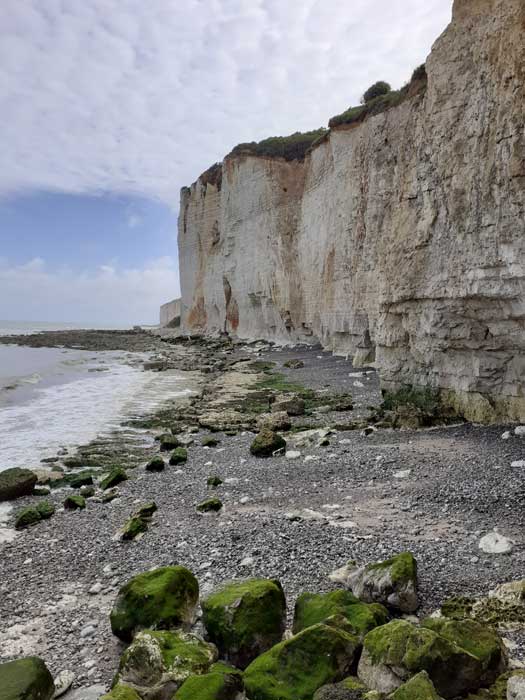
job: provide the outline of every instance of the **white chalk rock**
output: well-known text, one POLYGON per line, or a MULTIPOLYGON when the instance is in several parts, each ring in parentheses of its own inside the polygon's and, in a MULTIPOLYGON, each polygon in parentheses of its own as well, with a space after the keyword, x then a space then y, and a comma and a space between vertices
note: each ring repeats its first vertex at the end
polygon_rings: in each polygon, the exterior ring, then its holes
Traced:
POLYGON ((525 677, 521 676, 514 676, 509 679, 507 687, 507 700, 525 700, 525 677))
POLYGON ((489 533, 482 538, 479 543, 479 548, 486 553, 493 554, 502 554, 509 553, 513 548, 513 542, 499 533, 494 531, 494 532, 489 533))
POLYGON ((75 674, 71 671, 67 670, 63 670, 58 674, 54 680, 55 690, 53 697, 57 698, 61 696, 67 692, 75 679, 75 674))

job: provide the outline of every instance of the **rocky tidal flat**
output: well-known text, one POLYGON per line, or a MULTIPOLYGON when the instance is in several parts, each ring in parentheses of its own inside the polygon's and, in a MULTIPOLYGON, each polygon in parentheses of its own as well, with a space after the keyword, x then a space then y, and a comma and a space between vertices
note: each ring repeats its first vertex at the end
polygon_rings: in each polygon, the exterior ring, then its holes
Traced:
MULTIPOLYGON (((142 332, 74 332, 74 336, 47 333, 22 342, 152 353, 145 370, 185 375, 194 393, 158 408, 155 414, 134 416, 119 432, 50 459, 36 475, 0 473, 0 498, 13 506, 4 525, 16 535, 1 542, 0 653, 3 663, 38 656, 72 700, 96 698, 109 691, 118 668, 120 686, 110 695, 117 700, 185 699, 318 700, 357 698, 506 698, 508 673, 519 672, 525 659, 525 588, 500 588, 525 577, 523 467, 517 466, 525 457, 525 436, 515 425, 477 426, 447 412, 432 393, 382 397, 373 367, 355 368, 348 361, 313 348, 280 349, 264 343, 240 344, 227 340, 163 339, 142 332), (116 635, 115 610, 133 579, 154 570, 185 572, 149 618, 116 635), (273 612, 269 622, 257 606, 242 634, 224 627, 224 608, 245 599, 248 609, 261 595, 273 612), (405 659, 400 650, 427 644, 438 649, 443 665, 457 668, 458 686, 450 685, 427 659, 405 659), (136 648, 161 661, 154 679, 132 665, 136 648), (409 576, 397 590, 390 569, 400 553, 409 553, 409 576), (308 661, 311 674, 278 675, 297 656, 308 661), (466 641, 480 634, 491 662, 466 641), (175 669, 172 655, 199 660, 175 669), (327 665, 318 660, 325 654, 334 662, 327 665), (441 610, 447 617, 430 617, 441 610)), ((54 691, 37 663, 45 700, 54 691)), ((131 607, 137 615, 142 608, 138 594, 131 607)))

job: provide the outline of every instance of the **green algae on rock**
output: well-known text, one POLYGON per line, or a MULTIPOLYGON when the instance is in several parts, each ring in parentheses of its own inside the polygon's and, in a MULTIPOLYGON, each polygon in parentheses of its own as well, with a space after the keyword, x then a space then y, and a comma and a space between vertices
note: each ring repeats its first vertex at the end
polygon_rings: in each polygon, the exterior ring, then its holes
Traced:
POLYGON ((55 689, 53 679, 44 662, 39 657, 28 657, 0 664, 0 700, 52 700, 55 689))
POLYGON ((184 463, 187 461, 188 455, 187 449, 183 447, 177 447, 172 453, 169 460, 170 465, 176 465, 184 463))
POLYGON ((199 594, 199 588, 197 580, 189 570, 181 566, 170 566, 160 568, 137 575, 121 588, 110 616, 113 633, 124 641, 130 641, 137 630, 146 628, 167 629, 180 626, 188 627, 193 621, 199 594))
POLYGON ((425 670, 429 675, 438 693, 445 698, 453 698, 478 689, 483 686, 487 670, 479 658, 449 639, 426 627, 417 627, 404 620, 396 620, 377 628, 368 633, 364 640, 363 652, 358 667, 358 677, 370 688, 386 694, 394 691, 411 676, 425 670))
POLYGON ((254 456, 264 458, 270 457, 277 451, 286 449, 286 442, 283 437, 271 430, 262 430, 254 439, 250 447, 250 451, 254 456))
POLYGON ((146 503, 139 507, 135 512, 133 517, 145 519, 151 519, 156 511, 158 510, 156 503, 154 501, 146 503))
POLYGON ((422 671, 401 686, 390 696, 391 700, 443 700, 437 693, 435 688, 427 673, 422 671))
POLYGON ((116 467, 110 471, 108 475, 100 482, 100 487, 104 491, 116 486, 129 478, 125 470, 120 467, 116 467))
POLYGON ((218 446, 220 442, 220 440, 219 440, 213 436, 206 436, 202 438, 201 443, 202 446, 207 447, 213 448, 218 446))
POLYGON ((219 498, 215 497, 211 497, 203 501, 196 506, 197 511, 202 513, 213 512, 219 512, 223 507, 223 503, 219 498))
POLYGON ((338 683, 323 686, 316 691, 312 700, 363 700, 368 692, 367 687, 356 678, 352 676, 338 683))
POLYGON ((350 675, 360 644, 357 638, 339 629, 322 624, 318 624, 308 628, 289 639, 278 644, 254 660, 245 670, 244 679, 248 697, 252 700, 311 700, 313 695, 320 687, 329 683, 335 683, 350 675))
POLYGON ((32 507, 26 507, 17 512, 15 518, 15 529, 19 530, 24 529, 41 521, 42 517, 36 508, 32 507))
POLYGON ((212 488, 216 488, 221 485, 223 484, 223 482, 221 478, 217 476, 209 476, 207 480, 207 485, 212 488))
POLYGON ((186 680, 175 694, 172 700, 244 700, 244 686, 242 675, 239 671, 220 662, 211 665, 208 673, 201 675, 191 676, 186 680))
POLYGON ((210 640, 216 644, 222 656, 239 668, 244 668, 258 656, 280 641, 284 632, 286 612, 286 601, 280 582, 275 580, 259 579, 251 579, 244 581, 234 582, 224 585, 202 601, 203 619, 210 640))
POLYGON ((166 464, 163 458, 159 456, 156 456, 149 461, 146 465, 146 471, 153 472, 160 472, 164 470, 166 466, 166 464))
POLYGON ((12 500, 31 494, 37 482, 37 476, 29 470, 16 467, 0 471, 0 502, 12 500))
POLYGON ((116 684, 111 690, 110 692, 102 696, 99 700, 142 700, 141 696, 134 689, 129 686, 119 683, 116 684))
POLYGON ((177 448, 181 446, 179 439, 175 435, 171 434, 165 434, 160 437, 160 451, 170 451, 177 448))
POLYGON ((81 510, 85 508, 86 504, 85 500, 82 496, 76 495, 70 495, 63 501, 63 505, 66 510, 76 510, 80 509, 81 510))
POLYGON ((78 489, 84 486, 91 486, 93 483, 93 477, 91 471, 86 471, 88 472, 83 472, 76 475, 69 481, 69 485, 71 488, 78 489))
POLYGON ((137 633, 133 641, 122 655, 115 682, 134 687, 142 697, 146 692, 148 697, 170 697, 189 676, 206 673, 217 658, 217 651, 214 645, 206 642, 196 635, 179 630, 173 631, 154 631, 149 629, 137 633))
POLYGON ((36 509, 40 515, 42 519, 48 519, 52 517, 55 513, 55 509, 54 505, 47 501, 41 501, 36 505, 36 509))
POLYGON ((130 541, 136 539, 138 535, 143 533, 147 531, 148 527, 147 522, 143 518, 134 516, 127 521, 123 527, 121 533, 121 539, 125 541, 130 541))
POLYGON ((345 628, 362 639, 371 630, 388 622, 389 618, 388 610, 378 603, 368 604, 361 602, 349 591, 339 590, 323 594, 302 593, 298 598, 295 605, 293 628, 293 632, 297 633, 310 626, 320 623, 326 623, 334 616, 342 615, 346 623, 345 628))

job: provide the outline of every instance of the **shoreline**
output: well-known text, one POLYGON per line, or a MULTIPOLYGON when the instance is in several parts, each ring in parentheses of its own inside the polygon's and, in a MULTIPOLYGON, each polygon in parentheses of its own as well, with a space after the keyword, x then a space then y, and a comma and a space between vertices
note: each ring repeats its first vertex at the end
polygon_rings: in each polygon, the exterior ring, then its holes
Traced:
MULTIPOLYGON (((103 504, 99 491, 82 512, 59 511, 65 495, 79 492, 65 485, 46 497, 58 510, 52 518, 20 532, 14 542, 0 544, 4 572, 0 608, 0 656, 8 658, 35 653, 43 658, 55 675, 66 668, 76 673, 75 688, 110 684, 122 647, 109 629, 109 612, 120 587, 133 575, 157 566, 179 563, 191 569, 199 580, 202 596, 227 579, 251 576, 280 578, 286 594, 290 616, 296 596, 304 590, 325 591, 338 587, 327 576, 353 558, 366 564, 409 549, 419 562, 421 614, 431 613, 450 595, 486 595, 496 584, 524 577, 525 555, 519 471, 509 465, 523 456, 524 438, 500 439, 505 426, 452 425, 414 430, 373 429, 367 437, 357 425, 366 424, 370 407, 382 403, 376 374, 370 369, 354 369, 349 361, 312 348, 273 349, 265 343, 243 346, 221 341, 163 341, 146 333, 106 332, 101 339, 75 331, 74 344, 124 345, 130 335, 130 348, 152 348, 161 381, 173 371, 186 374, 196 394, 158 408, 152 416, 135 415, 117 431, 78 449, 80 464, 72 473, 92 469, 96 480, 116 462, 126 469, 130 478, 118 486, 119 498, 103 504), (249 452, 256 420, 269 392, 281 393, 292 385, 314 392, 308 414, 291 419, 292 430, 284 433, 290 449, 301 453, 299 458, 256 459, 249 452), (190 439, 187 462, 155 474, 143 467, 159 451, 155 437, 170 428, 190 439), (154 500, 159 508, 147 532, 133 543, 118 540, 118 532, 139 504, 154 500), (478 548, 480 538, 495 527, 515 542, 510 555, 487 555, 478 548), (327 446, 296 443, 308 428, 331 428, 327 446), (199 515, 195 506, 213 492, 225 503, 220 514, 199 515), (208 476, 218 474, 224 482, 215 492, 206 486, 208 476), (216 447, 204 447, 200 441, 209 434, 219 441, 216 447), (305 364, 295 370, 284 366, 289 359, 305 364), (347 394, 352 394, 352 408, 343 404, 347 394)), ((508 633, 517 645, 514 658, 524 660, 525 634, 508 633)), ((40 500, 31 495, 12 502, 15 511, 40 500)))

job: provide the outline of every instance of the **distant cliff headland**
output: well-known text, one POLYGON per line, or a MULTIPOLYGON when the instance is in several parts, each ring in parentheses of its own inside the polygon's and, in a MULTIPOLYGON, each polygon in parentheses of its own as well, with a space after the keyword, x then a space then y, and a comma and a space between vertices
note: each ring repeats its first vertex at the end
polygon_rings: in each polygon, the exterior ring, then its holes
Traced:
POLYGON ((525 6, 522 0, 455 0, 452 22, 433 47, 425 65, 417 69, 408 84, 398 92, 380 88, 360 105, 330 120, 329 129, 240 145, 181 193, 179 229, 183 331, 211 335, 225 331, 242 339, 263 338, 280 342, 321 342, 325 348, 353 357, 357 366, 375 361, 384 387, 429 386, 440 388, 445 399, 472 420, 525 419, 525 41, 525 6))

